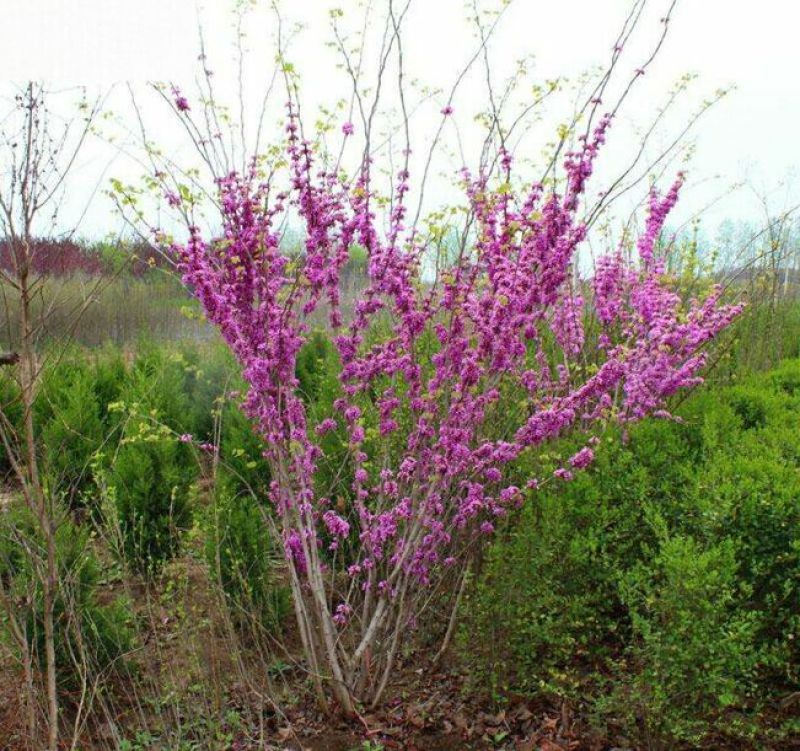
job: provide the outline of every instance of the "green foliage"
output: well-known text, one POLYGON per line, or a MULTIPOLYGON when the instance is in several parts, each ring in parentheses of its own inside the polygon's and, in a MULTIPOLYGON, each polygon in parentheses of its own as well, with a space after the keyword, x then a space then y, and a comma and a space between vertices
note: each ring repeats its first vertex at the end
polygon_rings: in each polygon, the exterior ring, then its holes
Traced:
POLYGON ((182 443, 163 425, 155 427, 153 423, 144 418, 131 418, 127 424, 124 437, 104 477, 111 507, 109 515, 116 521, 120 536, 120 551, 130 568, 145 575, 153 575, 178 551, 182 534, 191 526, 192 514, 189 492, 197 473, 197 463, 188 447, 182 443))
POLYGON ((210 359, 211 367, 203 371, 205 352, 187 347, 175 352, 149 342, 143 342, 119 392, 121 409, 124 413, 122 436, 116 449, 106 452, 101 472, 109 498, 109 514, 119 532, 119 551, 131 569, 146 575, 153 575, 178 552, 183 532, 191 527, 192 513, 190 489, 198 474, 198 461, 191 447, 179 441, 178 437, 186 433, 196 435, 197 440, 206 440, 213 431, 212 411, 229 375, 223 375, 226 362, 218 357, 210 359))
MULTIPOLYGON (((298 354, 295 370, 299 383, 298 390, 300 395, 307 404, 312 405, 319 401, 321 392, 326 386, 330 386, 330 376, 333 364, 330 358, 335 357, 335 350, 327 335, 323 332, 318 330, 313 332, 298 354)), ((333 367, 334 376, 338 369, 333 367)))
POLYGON ((771 372, 770 377, 773 384, 779 389, 791 396, 797 395, 800 390, 800 364, 796 361, 789 361, 782 364, 771 372))
POLYGON ((110 434, 119 422, 117 415, 109 411, 109 406, 115 403, 120 399, 128 377, 128 371, 120 349, 110 346, 106 346, 98 351, 94 359, 93 386, 100 409, 100 413, 105 428, 110 434))
POLYGON ((748 388, 742 387, 730 389, 728 393, 728 402, 741 423, 743 429, 748 430, 765 427, 767 420, 767 398, 758 389, 752 387, 748 388))
POLYGON ((290 608, 288 590, 278 582, 276 572, 278 553, 265 519, 266 510, 252 497, 237 493, 222 482, 218 487, 204 523, 206 559, 211 570, 215 573, 229 604, 236 623, 249 623, 254 617, 259 627, 271 630, 277 629, 290 608))
POLYGON ((182 429, 202 441, 211 441, 214 430, 214 418, 218 410, 220 401, 226 391, 241 388, 241 379, 238 374, 238 369, 228 349, 223 346, 212 346, 201 348, 184 345, 177 350, 175 360, 183 368, 183 381, 182 388, 187 397, 188 403, 185 418, 181 423, 182 429))
POLYGON ((181 353, 165 347, 143 340, 140 344, 130 372, 127 384, 122 396, 126 404, 137 408, 142 413, 150 412, 156 415, 160 422, 179 434, 191 432, 193 411, 189 383, 192 378, 191 371, 181 353))
POLYGON ((51 494, 65 498, 69 508, 86 505, 94 491, 94 486, 91 468, 93 455, 103 443, 105 432, 93 373, 88 367, 64 368, 67 372, 57 381, 53 378, 49 379, 46 394, 47 403, 41 411, 49 416, 40 427, 39 439, 41 447, 42 465, 51 494))
POLYGON ((631 620, 631 639, 627 656, 635 672, 620 677, 605 700, 598 700, 596 710, 606 709, 624 718, 629 726, 642 721, 647 736, 655 738, 673 738, 701 745, 708 730, 707 721, 733 705, 742 706, 749 692, 759 653, 754 638, 757 613, 737 607, 748 595, 742 592, 733 540, 729 538, 715 545, 704 545, 693 538, 676 536, 663 540, 654 559, 641 562, 622 577, 620 591, 631 620))
MULTIPOLYGON (((296 370, 299 383, 298 389, 306 404, 309 416, 309 424, 313 425, 336 413, 332 403, 341 396, 341 387, 338 376, 341 367, 335 347, 324 333, 317 331, 312 334, 309 340, 299 353, 296 370)), ((320 438, 315 437, 319 442, 323 453, 318 463, 318 470, 315 478, 317 491, 320 496, 332 498, 340 505, 349 503, 353 478, 346 430, 341 420, 337 427, 320 438)))
MULTIPOLYGON (((55 641, 57 672, 62 690, 69 691, 79 687, 83 671, 89 670, 89 676, 110 670, 121 670, 125 663, 119 659, 133 648, 134 636, 129 604, 120 597, 104 605, 105 598, 101 597, 101 568, 92 548, 92 540, 88 531, 65 519, 59 525, 56 535, 56 551, 59 585, 54 606, 55 641)), ((44 546, 37 526, 27 509, 14 505, 9 511, 0 515, 0 577, 12 600, 23 605, 18 610, 30 649, 43 670, 45 662, 41 573, 43 564, 44 546)), ((9 625, 0 620, 0 632, 9 625)))
MULTIPOLYGON (((467 606, 461 642, 478 672, 492 682, 495 692, 515 691, 561 696, 589 705, 599 725, 616 718, 627 734, 650 746, 683 742, 700 747, 712 733, 727 733, 741 738, 758 728, 760 710, 800 687, 800 607, 800 362, 794 361, 729 388, 705 389, 681 407, 682 422, 650 420, 602 438, 595 465, 571 481, 535 493, 488 552, 467 606)), ((540 475, 550 456, 527 457, 517 470, 523 476, 540 475)), ((566 456, 578 444, 566 439, 553 453, 566 456)))
POLYGON ((220 462, 217 472, 218 487, 225 486, 226 491, 257 498, 262 502, 267 500, 271 476, 268 464, 263 456, 264 442, 253 429, 251 422, 243 413, 237 403, 228 399, 220 409, 221 417, 220 444, 219 449, 220 462))
MULTIPOLYGON (((126 377, 126 370, 120 351, 105 349, 93 358, 78 350, 71 350, 53 362, 47 353, 40 386, 34 402, 34 424, 38 439, 38 453, 44 477, 51 495, 64 498, 72 509, 93 504, 95 493, 91 467, 94 454, 106 444, 115 440, 118 417, 108 413, 108 405, 118 398, 126 377)), ((0 374, 0 408, 14 434, 10 439, 19 451, 23 440, 23 409, 18 384, 7 370, 0 374)), ((0 452, 0 470, 7 473, 11 468, 4 447, 0 452)))

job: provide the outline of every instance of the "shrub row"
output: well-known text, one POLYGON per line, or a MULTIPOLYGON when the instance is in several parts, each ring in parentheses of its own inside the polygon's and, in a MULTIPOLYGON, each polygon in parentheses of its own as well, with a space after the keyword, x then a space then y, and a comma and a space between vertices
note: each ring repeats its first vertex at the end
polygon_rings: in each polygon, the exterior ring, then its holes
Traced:
MULTIPOLYGON (((242 387, 227 351, 217 346, 170 348, 142 342, 133 357, 113 347, 93 351, 75 350, 53 362, 43 355, 44 369, 33 416, 39 440, 38 457, 49 498, 60 513, 58 557, 63 583, 56 626, 64 654, 59 656, 60 669, 67 678, 77 676, 79 650, 96 660, 98 669, 114 664, 131 644, 130 608, 120 601, 101 606, 98 587, 102 547, 93 541, 97 530, 128 570, 150 579, 180 550, 186 531, 195 526, 205 537, 197 552, 206 558, 211 574, 220 584, 238 622, 274 629, 287 612, 286 590, 275 579, 277 548, 266 523, 269 474, 261 442, 229 393, 242 387), (218 443, 217 461, 202 447, 218 443)), ((0 511, 0 576, 11 594, 27 597, 31 622, 26 629, 35 653, 43 659, 37 644, 41 637, 39 583, 29 551, 42 549, 42 542, 28 514, 16 503, 0 511)), ((22 405, 12 369, 0 371, 0 409, 13 430, 22 432, 22 405)), ((8 455, 0 448, 0 468, 7 476, 12 469, 8 455)), ((306 360, 304 379, 312 379, 315 359, 306 360)))
MULTIPOLYGON (((737 743, 765 741, 767 730, 778 738, 800 732, 800 723, 780 713, 785 702, 800 686, 800 360, 731 387, 702 390, 679 410, 681 421, 650 420, 603 437, 594 466, 567 483, 551 484, 531 496, 518 521, 502 532, 477 570, 460 642, 479 675, 490 680, 498 697, 514 692, 568 699, 582 706, 600 731, 622 734, 629 742, 646 747, 712 747, 718 735, 734 736, 737 743)), ((524 474, 543 472, 542 457, 519 469, 524 474)))

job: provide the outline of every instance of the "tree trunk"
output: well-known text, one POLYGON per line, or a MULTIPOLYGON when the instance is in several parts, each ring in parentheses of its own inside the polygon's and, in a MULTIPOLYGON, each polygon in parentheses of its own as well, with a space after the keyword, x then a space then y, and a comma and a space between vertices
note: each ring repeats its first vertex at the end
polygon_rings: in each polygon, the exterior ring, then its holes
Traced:
MULTIPOLYGON (((37 458, 33 409, 36 392, 36 357, 34 349, 33 330, 30 313, 31 301, 26 268, 20 275, 20 295, 21 353, 20 382, 24 413, 25 451, 25 481, 29 488, 28 497, 34 506, 32 510, 36 515, 46 548, 45 571, 41 577, 43 608, 42 614, 45 638, 46 678, 48 730, 48 751, 57 751, 59 719, 58 715, 57 674, 55 653, 54 608, 58 582, 55 524, 49 509, 40 477, 37 458)), ((24 252, 28 258, 28 248, 24 252)))

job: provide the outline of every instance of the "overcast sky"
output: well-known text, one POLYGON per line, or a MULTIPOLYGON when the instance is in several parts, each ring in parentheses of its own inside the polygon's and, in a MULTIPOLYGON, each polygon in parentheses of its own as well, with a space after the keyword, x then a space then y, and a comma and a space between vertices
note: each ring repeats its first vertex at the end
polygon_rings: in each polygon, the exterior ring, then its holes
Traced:
MULTIPOLYGON (((726 192, 727 187, 742 180, 771 193, 776 211, 800 197, 800 190, 790 173, 800 165, 800 48, 800 3, 792 0, 679 0, 666 45, 624 113, 623 140, 648 123, 672 84, 687 72, 699 77, 664 127, 661 142, 666 142, 704 98, 720 87, 736 86, 696 127, 690 189, 683 206, 684 218, 726 192), (788 192, 779 184, 788 181, 788 192)), ((190 85, 197 71, 197 3, 193 0, 0 0, 0 77, 11 83, 43 78, 55 86, 82 84, 97 92, 124 81, 172 80, 190 85)), ((575 76, 606 59, 630 0, 514 0, 491 46, 499 79, 522 54, 536 55, 532 79, 575 76)), ((464 18, 464 0, 413 0, 404 49, 410 76, 434 87, 449 85, 475 47, 475 40, 464 18)), ((315 107, 347 94, 347 81, 335 73, 333 52, 324 44, 330 37, 327 10, 332 7, 357 8, 353 1, 297 0, 283 3, 288 20, 305 22, 307 29, 296 38, 290 55, 302 74, 306 101, 315 107)), ((223 71, 232 56, 231 14, 228 0, 205 0, 200 14, 211 51, 223 71)), ((250 81, 267 75, 272 31, 268 17, 255 17, 248 27, 247 46, 254 51, 250 81)), ((706 226, 713 227, 724 217, 757 217, 758 207, 749 188, 720 199, 706 214, 706 226)), ((669 2, 652 0, 652 15, 644 20, 628 64, 632 67, 659 33, 658 18, 669 2)), ((468 119, 485 102, 486 92, 477 76, 456 99, 456 114, 468 119)), ((100 197, 86 218, 83 234, 101 234, 111 221, 106 200, 100 197)), ((95 145, 87 172, 107 164, 108 152, 95 145)), ((440 105, 433 102, 428 114, 419 114, 419 139, 440 105)), ((119 114, 126 110, 119 87, 110 101, 119 114)), ((131 172, 120 156, 106 174, 131 172)), ((551 130, 558 122, 557 112, 546 124, 551 130)), ((162 128, 157 114, 154 128, 162 128)))

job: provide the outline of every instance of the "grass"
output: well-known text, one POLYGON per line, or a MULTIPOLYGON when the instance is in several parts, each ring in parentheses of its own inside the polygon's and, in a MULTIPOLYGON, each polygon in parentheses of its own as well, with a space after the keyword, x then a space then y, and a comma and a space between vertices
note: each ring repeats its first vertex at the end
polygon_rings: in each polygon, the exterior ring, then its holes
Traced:
MULTIPOLYGON (((125 275, 110 279, 100 279, 79 274, 64 278, 47 277, 42 279, 34 302, 33 319, 39 323, 38 337, 41 347, 52 341, 70 341, 86 347, 97 347, 109 342, 125 347, 134 345, 143 334, 156 341, 198 341, 213 338, 215 334, 199 314, 199 308, 183 287, 179 279, 169 272, 154 271, 142 277, 125 275), (89 304, 76 322, 75 313, 87 299, 89 304)), ((16 342, 12 333, 18 316, 18 296, 3 286, 2 297, 5 318, 0 334, 0 347, 13 350, 16 342)))

